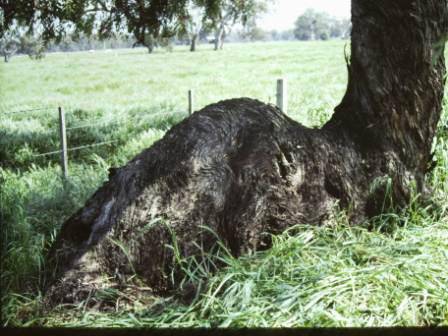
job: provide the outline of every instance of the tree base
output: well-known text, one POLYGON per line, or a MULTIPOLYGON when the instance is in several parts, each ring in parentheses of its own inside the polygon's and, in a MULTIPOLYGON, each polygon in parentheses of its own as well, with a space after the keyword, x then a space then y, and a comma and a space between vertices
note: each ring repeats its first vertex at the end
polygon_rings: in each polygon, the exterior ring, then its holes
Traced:
POLYGON ((292 120, 275 107, 250 99, 244 98, 224 101, 206 107, 174 127, 160 140, 119 169, 111 169, 109 179, 76 214, 65 223, 50 253, 47 266, 50 283, 54 284, 55 279, 64 279, 57 285, 53 285, 49 292, 50 301, 59 301, 66 296, 64 283, 82 282, 80 278, 93 278, 99 274, 105 274, 118 283, 124 283, 136 273, 155 293, 164 293, 177 286, 179 279, 177 257, 201 256, 203 251, 210 251, 220 239, 235 257, 252 250, 264 249, 270 247, 270 235, 279 233, 292 226, 303 223, 324 224, 330 219, 336 205, 346 210, 352 223, 360 223, 366 218, 381 212, 386 194, 399 203, 409 198, 408 185, 413 178, 393 155, 357 146, 344 129, 333 125, 319 129, 309 129, 292 120))

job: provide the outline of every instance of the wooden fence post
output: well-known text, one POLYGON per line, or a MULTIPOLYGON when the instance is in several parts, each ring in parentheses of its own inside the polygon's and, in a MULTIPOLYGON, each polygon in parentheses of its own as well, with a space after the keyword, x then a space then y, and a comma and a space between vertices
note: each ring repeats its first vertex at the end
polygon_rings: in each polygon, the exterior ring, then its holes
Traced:
POLYGON ((277 92, 276 96, 277 100, 277 106, 281 111, 282 109, 283 113, 287 114, 288 107, 287 92, 287 80, 285 79, 278 79, 277 82, 277 92))
POLYGON ((61 164, 62 176, 64 180, 66 180, 68 176, 68 165, 67 144, 66 133, 65 116, 64 112, 61 107, 58 107, 59 117, 60 142, 61 152, 61 164))
POLYGON ((194 107, 193 104, 194 106, 193 94, 193 90, 189 90, 188 93, 188 111, 189 115, 192 115, 194 107))

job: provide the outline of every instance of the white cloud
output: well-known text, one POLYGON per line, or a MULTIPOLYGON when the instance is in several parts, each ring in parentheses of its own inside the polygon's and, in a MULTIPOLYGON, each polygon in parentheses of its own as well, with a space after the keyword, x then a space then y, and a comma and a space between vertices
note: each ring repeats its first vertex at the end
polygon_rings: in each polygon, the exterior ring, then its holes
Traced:
POLYGON ((335 17, 342 18, 350 18, 351 0, 276 0, 274 5, 271 5, 269 12, 262 16, 258 21, 259 26, 267 30, 281 30, 292 29, 297 18, 300 15, 308 8, 312 8, 320 11, 324 11, 335 17))

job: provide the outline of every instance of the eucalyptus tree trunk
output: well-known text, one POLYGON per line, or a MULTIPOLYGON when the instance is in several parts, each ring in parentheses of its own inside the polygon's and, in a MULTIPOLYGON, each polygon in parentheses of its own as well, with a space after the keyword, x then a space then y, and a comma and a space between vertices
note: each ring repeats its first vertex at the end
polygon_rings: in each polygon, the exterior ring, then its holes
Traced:
POLYGON ((191 38, 190 45, 190 51, 192 52, 196 51, 196 46, 198 38, 199 35, 195 33, 194 33, 191 38))
POLYGON ((154 49, 156 45, 156 39, 153 34, 147 33, 144 38, 144 43, 148 50, 148 53, 151 54, 154 52, 154 49))
POLYGON ((223 35, 222 33, 221 40, 219 45, 219 49, 221 49, 222 51, 224 43, 227 33, 224 27, 223 31, 223 35))
POLYGON ((219 237, 235 256, 254 250, 268 248, 270 243, 267 233, 276 234, 298 223, 325 224, 330 218, 336 204, 345 210, 354 225, 381 212, 386 198, 396 205, 405 205, 414 186, 418 192, 425 192, 425 175, 430 159, 431 144, 441 112, 445 73, 444 49, 448 28, 448 0, 352 0, 352 39, 347 92, 331 119, 320 129, 309 129, 292 120, 275 107, 247 98, 227 100, 208 106, 172 128, 162 139, 130 161, 126 166, 111 170, 109 180, 90 199, 86 205, 65 222, 50 253, 47 265, 52 286, 48 292, 51 303, 74 299, 73 290, 79 290, 82 280, 86 289, 93 274, 107 274, 123 284, 135 274, 157 293, 177 286, 178 277, 175 254, 167 245, 176 245, 181 256, 200 256, 202 251, 210 251, 219 237))
POLYGON ((218 49, 222 49, 223 45, 224 29, 224 25, 222 22, 216 30, 215 34, 214 49, 216 52, 218 49))

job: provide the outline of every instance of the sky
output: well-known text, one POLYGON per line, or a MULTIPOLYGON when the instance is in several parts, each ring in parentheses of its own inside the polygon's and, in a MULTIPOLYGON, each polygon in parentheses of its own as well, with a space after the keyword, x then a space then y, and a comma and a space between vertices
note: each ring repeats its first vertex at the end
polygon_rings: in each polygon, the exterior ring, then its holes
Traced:
POLYGON ((265 14, 257 21, 259 26, 266 30, 283 30, 292 29, 295 21, 299 15, 301 15, 306 9, 311 8, 329 13, 332 16, 340 18, 350 18, 351 0, 276 0, 274 5, 270 6, 269 12, 265 14))

